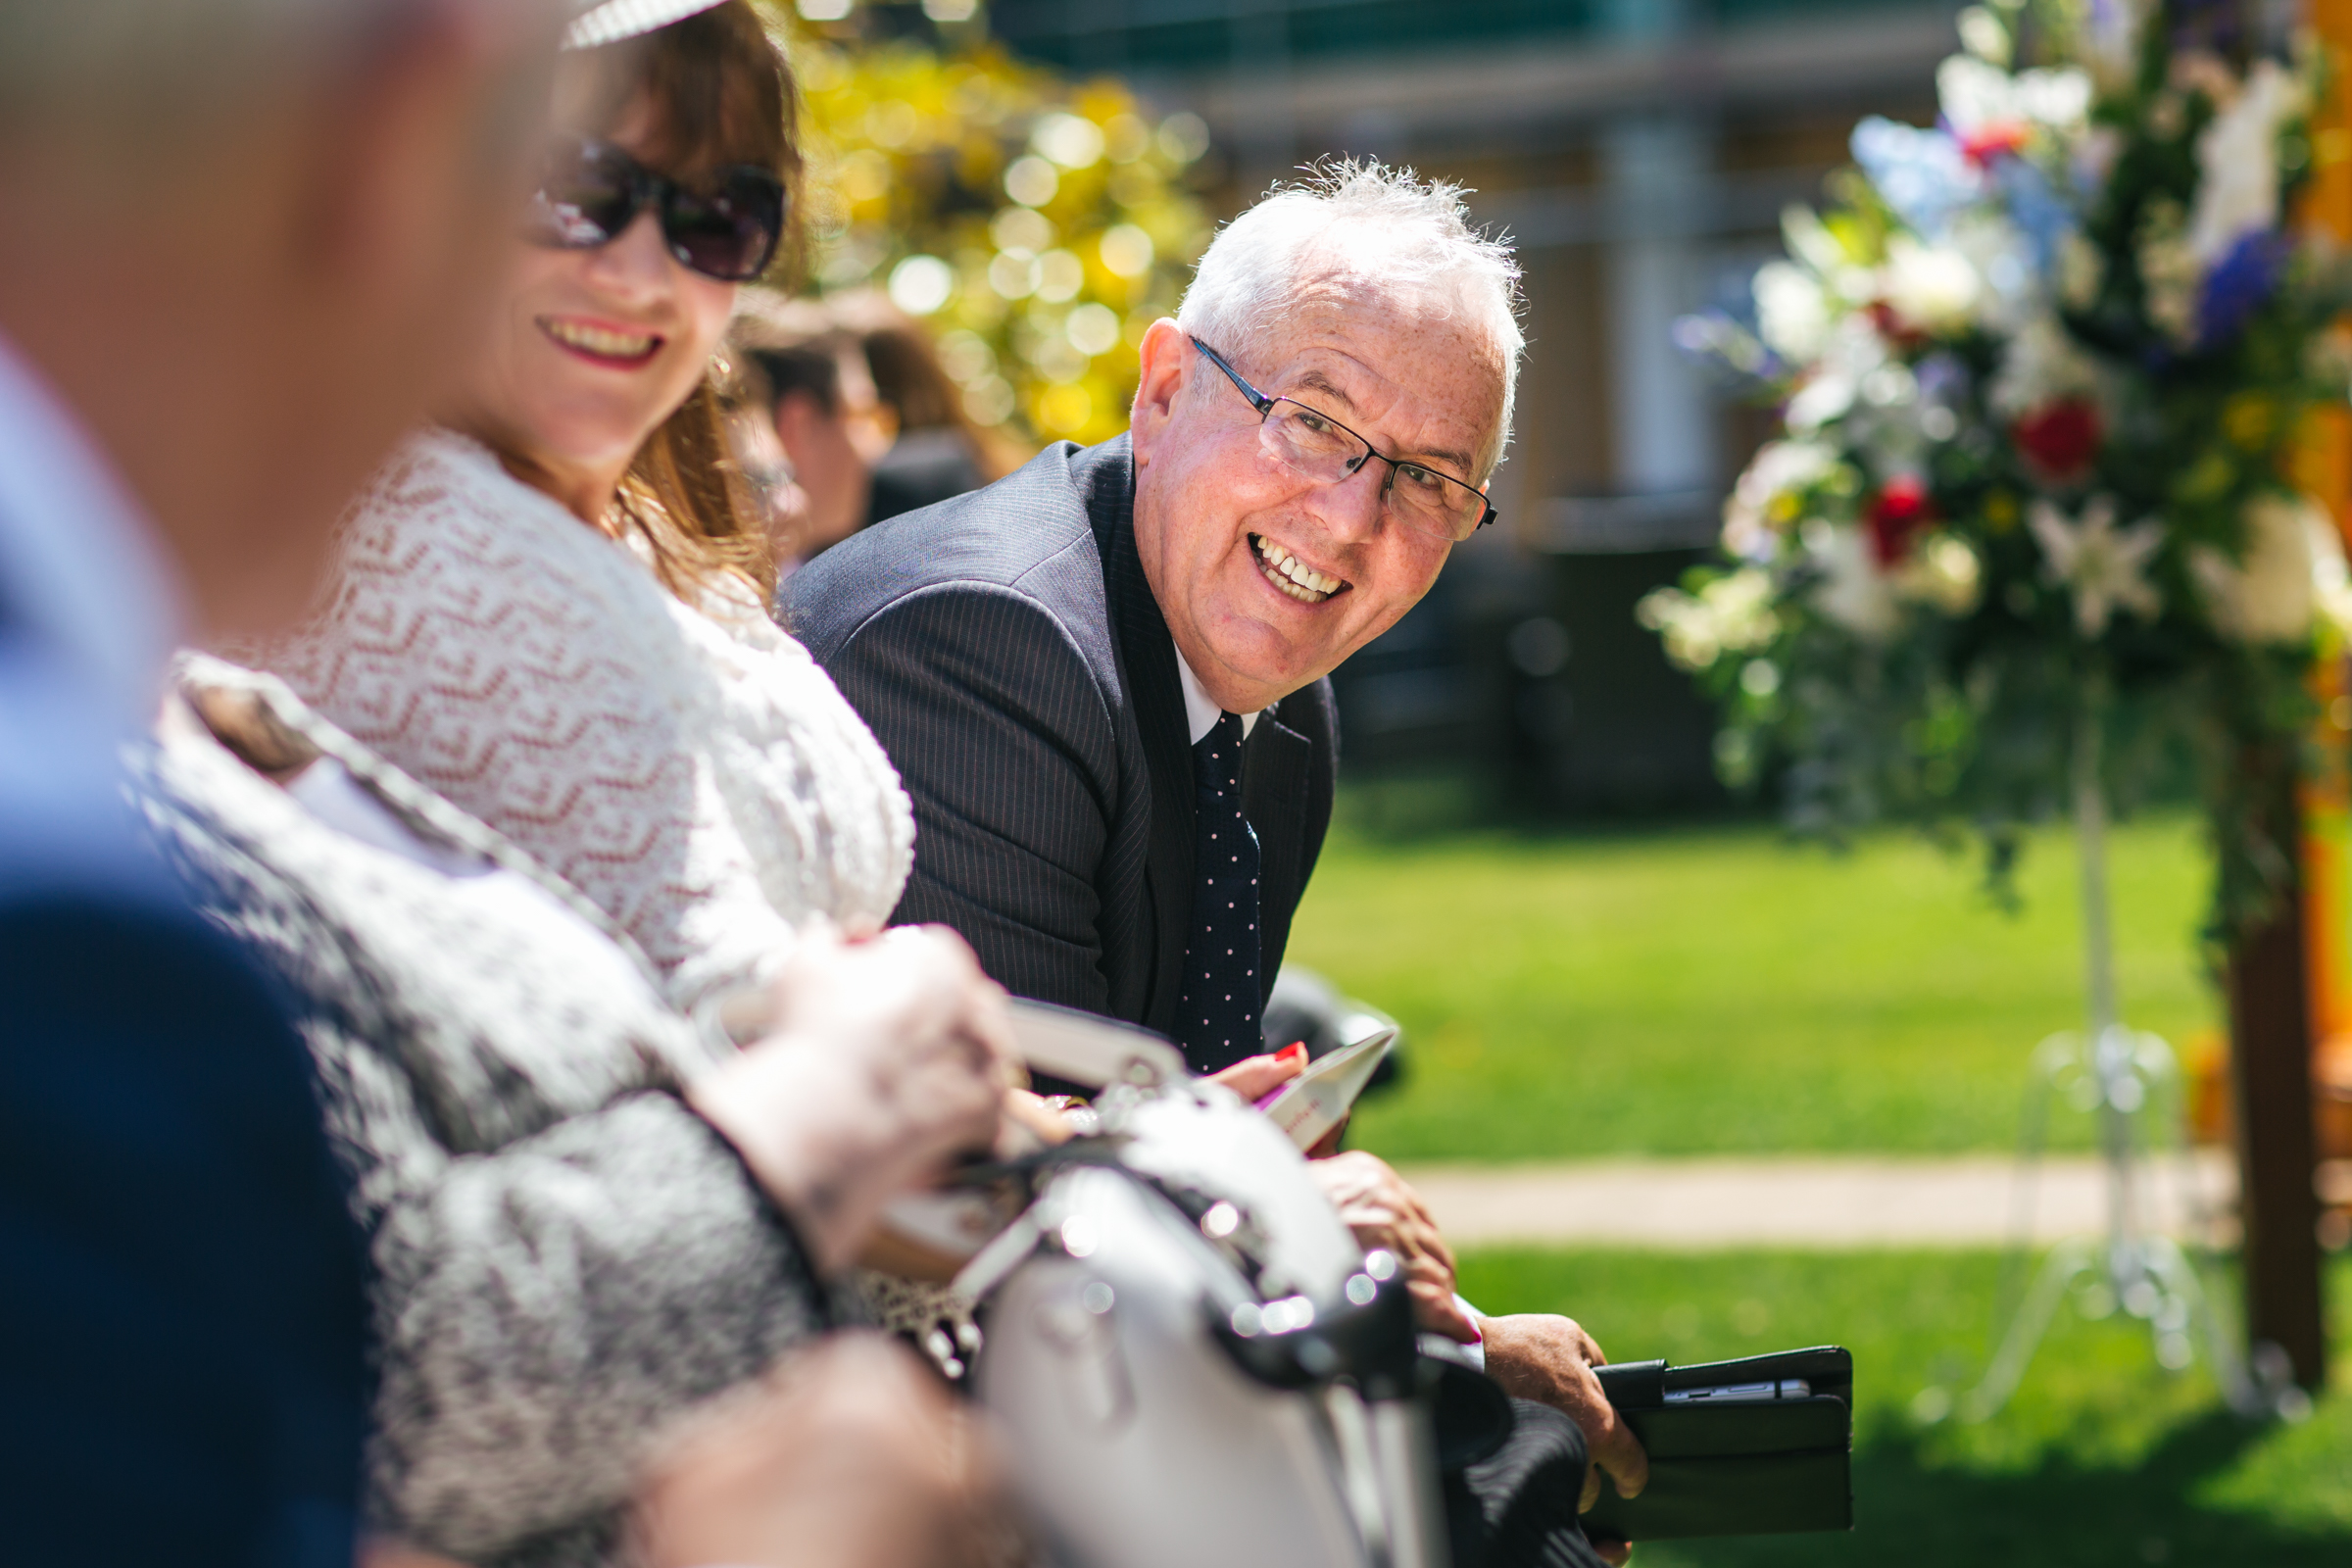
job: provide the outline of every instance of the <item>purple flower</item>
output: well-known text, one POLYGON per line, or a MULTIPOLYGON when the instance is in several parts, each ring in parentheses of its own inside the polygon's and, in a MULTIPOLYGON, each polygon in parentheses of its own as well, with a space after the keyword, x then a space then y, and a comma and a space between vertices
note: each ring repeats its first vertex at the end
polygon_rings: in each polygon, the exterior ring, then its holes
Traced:
POLYGON ((2273 229, 2245 234, 2215 265, 2204 279, 2199 301, 2197 347, 2208 351, 2234 337, 2274 292, 2289 256, 2290 244, 2283 232, 2273 229))

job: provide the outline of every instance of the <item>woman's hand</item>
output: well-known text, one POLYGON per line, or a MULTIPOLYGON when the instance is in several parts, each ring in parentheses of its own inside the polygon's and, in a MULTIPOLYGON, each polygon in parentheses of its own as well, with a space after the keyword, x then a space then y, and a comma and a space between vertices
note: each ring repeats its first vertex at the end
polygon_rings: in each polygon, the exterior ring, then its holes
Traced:
POLYGON ((1308 1054, 1303 1044, 1296 1044, 1276 1053, 1246 1057, 1207 1077, 1206 1081, 1222 1085, 1246 1102, 1253 1104, 1272 1091, 1299 1075, 1308 1063, 1308 1054))
POLYGON ((858 1253, 883 1205, 900 1193, 927 1184, 959 1153, 988 1152, 997 1138, 1004 1092, 1021 1081, 1004 991, 982 973, 967 945, 943 927, 898 928, 858 942, 814 932, 797 948, 778 977, 773 1028, 769 1035, 690 1086, 688 1100, 739 1152, 767 1192, 792 1214, 820 1270, 836 1270, 858 1253))

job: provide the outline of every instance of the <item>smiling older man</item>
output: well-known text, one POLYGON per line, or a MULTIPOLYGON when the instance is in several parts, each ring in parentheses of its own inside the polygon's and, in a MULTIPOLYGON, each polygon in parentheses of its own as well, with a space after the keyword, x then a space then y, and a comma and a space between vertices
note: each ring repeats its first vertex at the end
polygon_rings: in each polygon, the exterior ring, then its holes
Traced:
MULTIPOLYGON (((828 552, 790 580, 786 610, 794 628, 875 730, 912 796, 919 827, 914 872, 896 918, 954 925, 1013 993, 1137 1022, 1176 1039, 1196 1070, 1252 1072, 1263 1004, 1330 819, 1338 747, 1328 671, 1400 618, 1433 584, 1451 548, 1494 516, 1483 490, 1506 444, 1522 336, 1515 315, 1516 265, 1506 248, 1470 228, 1456 189, 1376 166, 1342 165, 1255 205, 1217 235, 1177 314, 1145 333, 1131 433, 1088 450, 1060 443, 998 485, 884 523, 828 552)), ((1423 1327, 1483 1346, 1490 1371, 1510 1392, 1568 1411, 1623 1492, 1640 1490, 1647 1464, 1590 1374, 1598 1348, 1565 1317, 1468 1318, 1452 1294, 1452 1261, 1420 1200, 1378 1159, 1355 1153, 1319 1162, 1327 1189, 1359 1233, 1409 1258, 1423 1327)))
POLYGON ((899 918, 945 921, 966 932, 990 971, 1016 993, 1140 1022, 1181 1042, 1196 1070, 1216 1071, 1258 1050, 1257 1017, 1329 820, 1337 736, 1326 673, 1400 617, 1432 585, 1451 547, 1492 515, 1481 488, 1505 444, 1520 341, 1510 253, 1468 228, 1455 190, 1377 169, 1344 167, 1313 185, 1276 193, 1223 229, 1178 313, 1146 333, 1131 434, 1088 450, 1060 443, 1003 482, 862 534, 793 578, 786 607, 794 626, 881 737, 913 796, 920 825, 916 869, 899 918))

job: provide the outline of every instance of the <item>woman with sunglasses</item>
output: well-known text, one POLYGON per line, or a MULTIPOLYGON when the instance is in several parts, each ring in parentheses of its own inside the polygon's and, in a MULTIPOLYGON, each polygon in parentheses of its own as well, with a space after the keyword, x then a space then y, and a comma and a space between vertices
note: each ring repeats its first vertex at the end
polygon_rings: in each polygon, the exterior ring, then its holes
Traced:
POLYGON ((768 976, 811 915, 854 930, 886 919, 911 862, 912 814, 884 754, 824 674, 763 612, 773 574, 763 528, 747 524, 724 445, 712 367, 741 284, 766 271, 786 237, 799 156, 792 142, 794 85, 747 0, 616 0, 579 22, 557 85, 559 135, 517 239, 511 282, 444 423, 416 436, 354 507, 325 605, 299 636, 262 657, 307 703, 386 760, 514 839, 605 908, 651 956, 682 1006, 768 976), (666 11, 671 24, 606 43, 666 11))

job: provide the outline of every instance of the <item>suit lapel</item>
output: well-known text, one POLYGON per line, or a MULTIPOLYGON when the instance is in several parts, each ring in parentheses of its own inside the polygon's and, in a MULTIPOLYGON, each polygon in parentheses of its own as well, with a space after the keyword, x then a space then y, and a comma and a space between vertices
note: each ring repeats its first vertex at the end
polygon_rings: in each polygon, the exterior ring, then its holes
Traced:
POLYGON ((1278 722, 1275 709, 1269 709, 1255 722, 1244 750, 1244 809, 1258 839, 1260 858, 1260 984, 1270 993, 1274 973, 1285 951, 1292 918, 1304 887, 1305 865, 1304 845, 1313 746, 1306 736, 1278 722))
POLYGON ((1132 482, 1115 516, 1098 516, 1098 538, 1104 551, 1106 595, 1115 625, 1121 662, 1148 766, 1150 825, 1147 882, 1154 916, 1154 949, 1142 959, 1150 966, 1143 1021, 1163 1032, 1172 1027, 1191 910, 1195 823, 1194 782, 1188 725, 1173 642, 1142 569, 1132 531, 1132 482))

